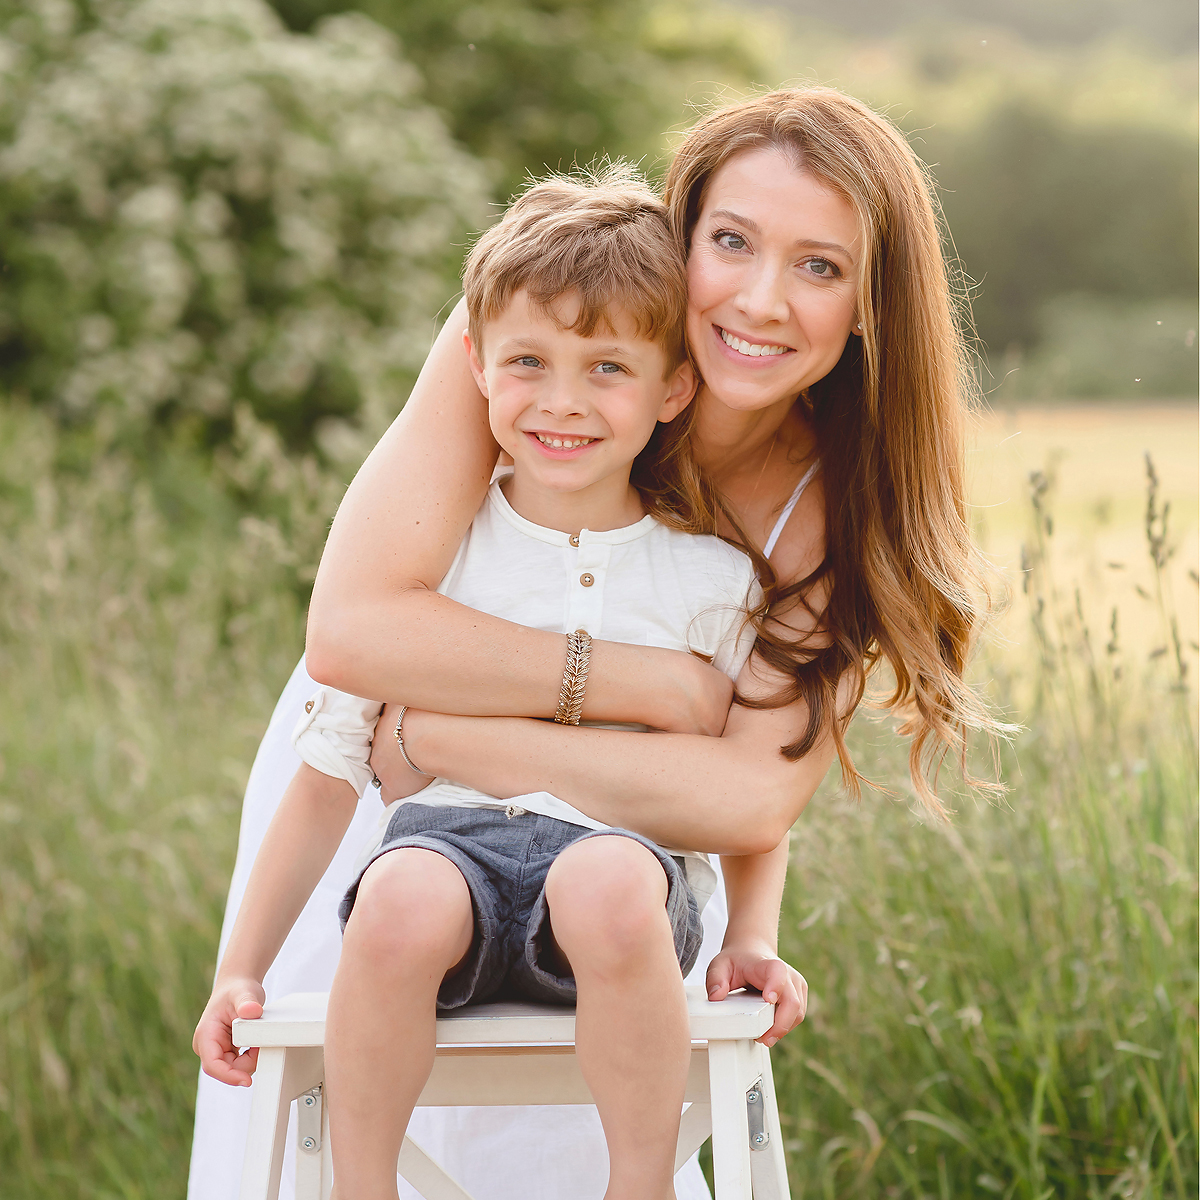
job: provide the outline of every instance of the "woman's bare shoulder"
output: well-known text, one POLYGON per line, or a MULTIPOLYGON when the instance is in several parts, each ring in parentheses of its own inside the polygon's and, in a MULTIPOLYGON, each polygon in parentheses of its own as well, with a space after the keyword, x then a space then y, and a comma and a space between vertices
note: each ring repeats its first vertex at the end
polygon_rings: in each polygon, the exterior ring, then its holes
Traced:
POLYGON ((786 585, 805 577, 820 565, 825 555, 825 496, 822 473, 819 469, 806 487, 780 535, 771 556, 771 562, 781 583, 786 585))

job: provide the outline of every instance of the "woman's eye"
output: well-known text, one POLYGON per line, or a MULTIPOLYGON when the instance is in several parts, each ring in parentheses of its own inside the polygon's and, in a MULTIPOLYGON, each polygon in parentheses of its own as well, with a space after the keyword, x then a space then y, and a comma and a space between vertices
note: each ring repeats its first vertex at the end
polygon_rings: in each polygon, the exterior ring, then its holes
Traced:
POLYGON ((713 239, 720 247, 733 251, 741 251, 747 248, 748 244, 741 235, 731 231, 719 231, 713 235, 713 239))
POLYGON ((840 277, 841 273, 839 269, 835 264, 828 260, 818 258, 808 260, 805 265, 813 273, 822 278, 835 278, 840 277))

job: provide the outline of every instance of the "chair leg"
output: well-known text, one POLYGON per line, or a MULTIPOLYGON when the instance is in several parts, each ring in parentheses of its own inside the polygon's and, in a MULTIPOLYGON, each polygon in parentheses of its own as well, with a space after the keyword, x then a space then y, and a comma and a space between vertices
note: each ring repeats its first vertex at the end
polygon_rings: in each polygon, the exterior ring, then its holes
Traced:
POLYGON ((321 1180, 321 1187, 320 1200, 330 1200, 333 1184, 333 1169, 330 1138, 328 1104, 322 1104, 322 1111, 321 1180))
POLYGON ((403 1142, 398 1161, 397 1172, 427 1200, 473 1200, 472 1196, 459 1184, 417 1143, 407 1136, 403 1142))
POLYGON ((733 1041, 710 1041, 708 1049, 711 1107, 712 1111, 712 1145, 715 1200, 752 1200, 749 1137, 746 1104, 746 1085, 743 1059, 747 1053, 744 1043, 733 1041))
POLYGON ((328 1124, 322 1089, 318 1086, 298 1098, 297 1105, 295 1179, 295 1200, 327 1200, 326 1175, 328 1124))
POLYGON ((252 1090, 251 1109, 240 1193, 241 1200, 278 1200, 289 1108, 292 1099, 320 1083, 323 1076, 323 1055, 320 1047, 289 1048, 263 1047, 260 1052, 252 1090))
POLYGON ((790 1193, 787 1175, 786 1158, 768 1047, 755 1042, 750 1049, 756 1060, 756 1069, 762 1079, 761 1089, 764 1103, 764 1127, 769 1139, 767 1145, 760 1150, 752 1150, 750 1156, 754 1200, 789 1200, 790 1193))
POLYGON ((712 1111, 711 1104, 702 1102, 694 1102, 682 1113, 674 1169, 676 1174, 712 1134, 712 1111))

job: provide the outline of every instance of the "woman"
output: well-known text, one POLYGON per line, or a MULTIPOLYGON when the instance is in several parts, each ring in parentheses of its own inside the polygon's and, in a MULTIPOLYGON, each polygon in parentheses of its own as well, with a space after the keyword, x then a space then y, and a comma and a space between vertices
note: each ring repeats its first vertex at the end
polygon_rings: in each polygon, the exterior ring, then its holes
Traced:
MULTIPOLYGON (((872 667, 885 661, 896 681, 889 703, 912 742, 912 780, 929 808, 941 811, 927 777, 931 763, 991 721, 962 678, 980 610, 982 572, 964 516, 961 429, 967 377, 928 183, 901 134, 867 107, 832 90, 772 92, 709 115, 684 138, 667 179, 667 202, 688 257, 690 346, 703 382, 683 437, 661 447, 695 465, 696 493, 718 531, 743 543, 770 582, 757 657, 742 677, 732 710, 727 680, 683 653, 595 642, 583 717, 644 723, 666 734, 560 727, 539 719, 553 713, 563 672, 563 639, 466 610, 434 592, 485 492, 497 453, 461 345, 461 305, 440 334, 405 409, 360 470, 336 517, 314 589, 308 629, 308 667, 314 677, 344 690, 408 703, 404 744, 422 767, 502 796, 545 788, 606 823, 636 829, 655 840, 744 856, 726 876, 730 921, 706 979, 712 997, 747 984, 778 1000, 772 1043, 803 1016, 805 984, 774 952, 788 834, 836 753, 851 789, 858 783, 842 737, 872 667)), ((601 1195, 604 1171, 587 1113, 476 1117, 467 1113, 447 1165, 484 1196, 601 1195)), ((326 986, 328 975, 311 964, 269 984, 268 993, 326 986)), ((206 1133, 216 1120, 202 1089, 191 1195, 198 1200, 206 1133)), ((385 784, 406 766, 382 738, 372 764, 385 784)), ((253 855, 254 829, 270 819, 247 805, 238 868, 253 855)), ((679 1196, 705 1195, 695 1172, 677 1181, 679 1196)))

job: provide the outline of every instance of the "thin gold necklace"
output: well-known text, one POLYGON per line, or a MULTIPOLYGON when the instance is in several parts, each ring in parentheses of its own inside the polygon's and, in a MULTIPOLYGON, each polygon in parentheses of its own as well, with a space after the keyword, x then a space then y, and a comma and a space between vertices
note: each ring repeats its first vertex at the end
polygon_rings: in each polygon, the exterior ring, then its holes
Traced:
POLYGON ((772 454, 778 439, 778 427, 774 434, 767 453, 765 457, 755 484, 747 503, 747 509, 753 503, 765 472, 766 467, 772 454))

